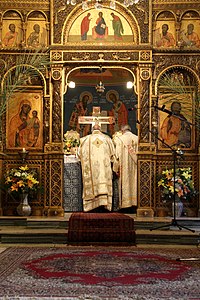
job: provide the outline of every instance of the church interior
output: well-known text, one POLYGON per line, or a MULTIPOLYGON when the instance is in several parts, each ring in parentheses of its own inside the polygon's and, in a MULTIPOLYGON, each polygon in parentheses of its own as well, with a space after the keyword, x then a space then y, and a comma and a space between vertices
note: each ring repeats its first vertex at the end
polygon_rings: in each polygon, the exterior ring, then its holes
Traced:
POLYGON ((200 117, 200 0, 62 0, 0 0, 0 81, 1 85, 0 98, 0 233, 2 246, 23 244, 73 244, 90 242, 106 244, 111 239, 106 234, 104 241, 104 227, 97 229, 88 216, 93 215, 102 225, 102 217, 106 216, 103 224, 112 223, 112 233, 117 244, 124 243, 129 245, 169 245, 198 247, 200 227, 200 198, 199 194, 200 180, 200 146, 199 141, 200 117), (112 212, 108 212, 101 207, 87 213, 87 225, 79 218, 83 213, 83 179, 78 151, 81 139, 91 134, 93 124, 100 124, 102 132, 112 139, 120 131, 121 125, 129 124, 132 134, 137 135, 136 201, 126 208, 119 207, 118 178, 113 174, 112 212), (118 229, 114 230, 117 215, 128 228, 118 239, 118 229), (83 229, 88 226, 91 232, 81 238, 74 228, 69 232, 69 226, 79 226, 83 229), (24 185, 23 178, 25 172, 29 183, 29 193, 19 194, 24 185), (18 191, 13 178, 16 173, 21 177, 18 191), (182 205, 181 212, 177 216, 178 202, 182 205), (177 201, 173 187, 179 195, 181 201, 177 201), (78 217, 73 223, 71 219, 74 215, 78 217), (177 185, 184 183, 184 188, 177 185))

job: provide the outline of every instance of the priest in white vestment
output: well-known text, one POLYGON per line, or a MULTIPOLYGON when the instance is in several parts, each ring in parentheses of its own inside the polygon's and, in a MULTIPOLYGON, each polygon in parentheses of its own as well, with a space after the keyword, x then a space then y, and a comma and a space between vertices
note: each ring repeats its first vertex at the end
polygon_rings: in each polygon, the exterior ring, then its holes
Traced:
POLYGON ((132 206, 137 206, 137 159, 138 141, 138 137, 132 133, 129 125, 123 125, 121 128, 121 134, 116 134, 113 136, 113 140, 115 147, 116 160, 113 166, 113 170, 118 174, 119 178, 118 177, 119 189, 119 209, 124 208, 128 208, 132 206))
POLYGON ((110 211, 112 210, 112 196, 113 192, 112 183, 112 168, 111 164, 114 160, 114 147, 112 139, 107 135, 102 133, 100 125, 96 124, 93 127, 92 134, 85 136, 80 139, 80 144, 78 152, 78 155, 81 161, 83 184, 83 210, 87 212, 101 206, 110 211))

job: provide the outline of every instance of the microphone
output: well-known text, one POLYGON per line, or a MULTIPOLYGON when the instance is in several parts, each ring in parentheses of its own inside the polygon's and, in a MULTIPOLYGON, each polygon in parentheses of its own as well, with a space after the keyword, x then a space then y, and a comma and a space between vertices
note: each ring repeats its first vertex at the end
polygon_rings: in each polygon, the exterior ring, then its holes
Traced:
POLYGON ((171 111, 167 109, 165 109, 165 105, 161 106, 163 107, 153 106, 154 109, 157 109, 166 113, 168 113, 168 115, 172 116, 172 115, 176 117, 182 121, 183 121, 188 124, 190 125, 194 125, 192 123, 186 120, 183 116, 171 111))
POLYGON ((169 110, 165 109, 165 105, 161 106, 163 107, 153 106, 154 108, 167 113, 170 115, 176 115, 176 114, 169 110))

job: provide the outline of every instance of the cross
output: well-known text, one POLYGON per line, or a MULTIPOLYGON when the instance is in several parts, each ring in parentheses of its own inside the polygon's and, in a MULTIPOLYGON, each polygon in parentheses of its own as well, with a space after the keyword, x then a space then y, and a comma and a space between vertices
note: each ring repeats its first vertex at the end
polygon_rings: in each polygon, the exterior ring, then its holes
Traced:
POLYGON ((100 107, 96 107, 96 105, 93 109, 92 116, 79 116, 78 119, 78 123, 81 124, 89 124, 93 126, 97 121, 100 126, 103 124, 114 124, 115 122, 115 121, 114 117, 101 116, 100 107))

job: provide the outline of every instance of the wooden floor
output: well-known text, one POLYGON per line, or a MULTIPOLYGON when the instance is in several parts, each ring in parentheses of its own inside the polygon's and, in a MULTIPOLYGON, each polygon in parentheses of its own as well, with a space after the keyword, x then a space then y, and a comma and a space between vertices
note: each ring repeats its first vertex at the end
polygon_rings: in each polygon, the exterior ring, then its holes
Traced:
MULTIPOLYGON (((34 217, 36 216, 24 217, 14 216, 12 217, 0 216, 0 245, 2 246, 6 245, 29 244, 36 244, 67 245, 68 243, 67 237, 68 233, 68 224, 71 213, 65 213, 65 217, 34 217)), ((174 227, 173 220, 171 217, 161 218, 156 217, 152 218, 143 217, 138 217, 133 214, 127 214, 134 219, 136 235, 136 245, 185 245, 198 246, 200 242, 200 218, 180 218, 176 219, 176 223, 174 227)))

